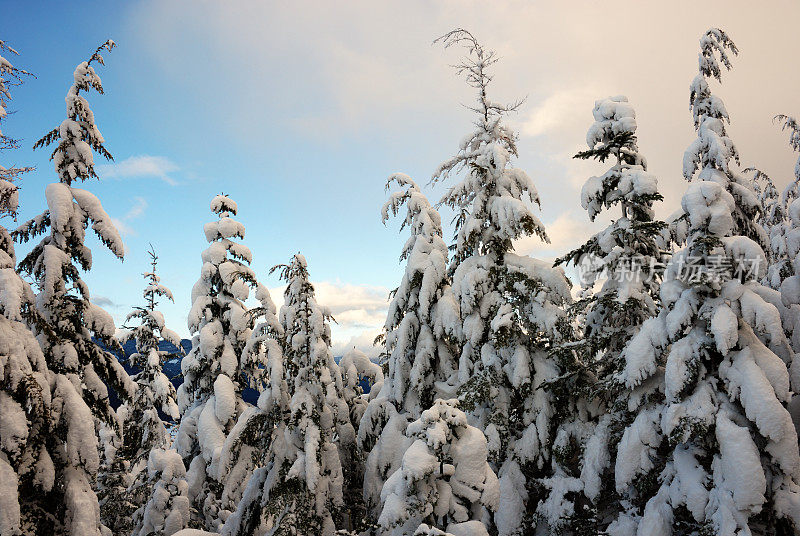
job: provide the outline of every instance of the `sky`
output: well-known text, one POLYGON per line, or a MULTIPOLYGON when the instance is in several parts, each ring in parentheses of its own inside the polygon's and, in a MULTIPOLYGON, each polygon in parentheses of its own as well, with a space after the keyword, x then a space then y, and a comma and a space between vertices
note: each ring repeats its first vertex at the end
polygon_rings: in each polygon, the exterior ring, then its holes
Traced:
MULTIPOLYGON (((605 171, 604 165, 570 158, 584 147, 595 99, 626 94, 637 113, 639 146, 666 199, 657 206, 657 216, 666 217, 678 208, 686 184, 681 175, 682 155, 694 136, 689 106, 689 84, 697 72, 698 39, 711 25, 723 28, 741 49, 732 69, 711 90, 724 101, 732 119, 729 131, 742 156, 742 167, 759 166, 781 187, 791 180, 795 157, 772 116, 779 114, 800 115, 800 76, 795 55, 799 1, 553 2, 522 1, 290 2, 185 0, 38 2, 2 0, 3 39, 21 53, 10 61, 35 75, 15 90, 4 132, 23 141, 21 149, 3 154, 3 165, 35 165, 22 184, 20 220, 45 210, 44 187, 57 179, 47 150, 30 150, 35 141, 65 118, 64 100, 75 67, 109 37, 119 44, 98 68, 106 93, 87 95, 114 162, 96 161, 100 180, 82 185, 97 195, 123 235, 127 252, 122 263, 92 238, 94 265, 84 276, 94 300, 112 314, 120 326, 133 305, 141 305, 150 243, 157 251, 162 282, 172 289, 176 303, 161 303, 169 327, 186 337, 191 288, 200 273, 204 223, 214 220, 208 204, 218 192, 236 200, 256 272, 280 306, 281 282, 267 271, 299 251, 306 255, 319 302, 330 307, 338 323, 332 327, 336 355, 354 346, 376 356, 371 343, 383 324, 389 291, 397 286, 404 269, 397 258, 406 239, 395 220, 383 226, 380 217, 388 175, 400 171, 412 176, 435 203, 448 185, 427 186, 436 165, 453 155, 470 128, 473 91, 451 68, 462 52, 432 44, 435 38, 458 26, 467 29, 500 56, 490 89, 493 101, 526 100, 509 121, 519 132, 519 158, 513 164, 529 173, 538 187, 550 245, 533 238, 518 241, 517 252, 549 260, 579 245, 609 221, 590 222, 579 204, 582 182, 605 171)), ((443 209, 444 223, 453 216, 443 209)))

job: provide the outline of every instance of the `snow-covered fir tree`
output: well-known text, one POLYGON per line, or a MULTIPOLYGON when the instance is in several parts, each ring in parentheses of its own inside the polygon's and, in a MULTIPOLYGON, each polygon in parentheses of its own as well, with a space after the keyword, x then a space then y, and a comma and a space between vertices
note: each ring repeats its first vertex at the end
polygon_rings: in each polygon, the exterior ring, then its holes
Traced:
MULTIPOLYGON (((781 211, 782 219, 775 218, 776 222, 771 228, 771 247, 773 253, 769 267, 768 278, 772 287, 778 289, 780 293, 781 314, 786 332, 796 356, 800 351, 800 155, 794 169, 794 177, 785 188, 777 205, 781 211)), ((800 126, 794 118, 779 114, 775 119, 781 121, 781 128, 790 132, 789 144, 793 151, 800 153, 800 126)), ((796 428, 800 431, 800 382, 793 377, 792 385, 794 393, 790 409, 796 428)))
POLYGON ((556 264, 570 262, 581 269, 581 282, 588 295, 571 306, 571 315, 583 317, 583 324, 576 334, 576 340, 566 342, 562 348, 564 374, 555 384, 568 403, 558 408, 558 424, 554 446, 552 475, 542 482, 550 492, 540 504, 539 513, 554 531, 592 534, 596 533, 613 494, 611 464, 621 432, 631 419, 628 409, 629 392, 616 380, 624 365, 621 351, 644 321, 657 313, 661 253, 657 238, 666 224, 654 219, 653 203, 663 198, 658 192, 656 177, 646 171, 646 162, 637 147, 635 111, 623 95, 596 101, 593 111, 594 121, 587 134, 588 150, 577 154, 576 158, 593 158, 603 162, 611 158, 614 165, 601 176, 590 177, 583 186, 580 202, 592 221, 605 209, 619 208, 618 218, 580 247, 558 260, 556 264), (601 284, 599 290, 593 291, 595 284, 601 284))
POLYGON ((383 371, 380 365, 374 363, 362 352, 354 347, 345 353, 338 364, 342 378, 342 397, 348 409, 349 417, 349 426, 338 426, 346 435, 340 435, 338 444, 343 471, 343 494, 344 502, 348 507, 345 512, 346 518, 343 525, 345 529, 362 526, 366 522, 368 515, 364 491, 367 452, 362 448, 362 442, 358 440, 357 433, 370 401, 378 397, 384 381, 383 371), (365 394, 361 382, 367 382, 370 387, 370 394, 365 394), (349 435, 352 430, 353 436, 349 435))
MULTIPOLYGON (((13 241, 5 226, 0 225, 0 535, 32 534, 43 525, 37 522, 40 512, 38 495, 52 484, 36 475, 45 476, 39 464, 41 450, 46 447, 48 432, 54 425, 50 418, 49 385, 53 379, 40 348, 29 327, 34 320, 31 315, 36 315, 33 290, 15 271, 16 259, 13 241)), ((0 149, 13 149, 18 147, 17 140, 9 137, 2 129, 11 93, 11 87, 20 83, 26 72, 14 66, 4 57, 17 52, 0 40, 0 149)), ((19 176, 30 168, 5 167, 0 164, 0 218, 16 217, 19 202, 18 189, 19 176)))
POLYGON ((760 295, 778 308, 785 331, 796 354, 800 347, 800 301, 791 286, 797 282, 791 279, 796 272, 793 263, 798 247, 797 242, 800 238, 800 231, 794 230, 798 223, 799 213, 792 219, 791 206, 797 197, 797 179, 790 182, 780 195, 771 179, 766 173, 751 167, 744 171, 752 174, 751 182, 754 191, 758 197, 761 211, 756 221, 764 228, 769 240, 769 247, 764 251, 767 269, 761 283, 774 291, 762 290, 760 295), (786 287, 782 285, 788 280, 786 287))
POLYGON ((84 242, 89 224, 102 243, 121 259, 124 253, 122 240, 97 197, 85 190, 74 187, 74 183, 97 177, 94 168, 93 150, 110 159, 84 93, 92 89, 102 94, 104 88, 92 64, 104 62, 100 51, 113 49, 114 41, 107 41, 75 69, 73 81, 66 98, 67 118, 35 144, 35 149, 58 142, 52 156, 59 182, 47 186, 45 192, 48 209, 16 230, 15 237, 26 240, 45 233, 42 239, 20 263, 20 269, 33 277, 37 286, 36 307, 39 319, 34 329, 49 369, 54 373, 45 389, 51 404, 51 426, 35 460, 39 485, 35 510, 37 533, 94 535, 101 534, 99 506, 91 485, 100 466, 95 424, 101 422, 118 432, 120 423, 109 402, 108 387, 113 388, 123 400, 132 397, 134 385, 116 357, 103 349, 96 340, 108 348, 120 348, 114 338, 115 326, 110 314, 91 302, 88 287, 81 277, 81 270, 89 270, 93 264, 91 252, 84 242))
POLYGON ((399 259, 406 261, 406 269, 400 284, 394 292, 384 328, 384 339, 388 363, 388 376, 381 386, 372 386, 378 394, 370 401, 359 429, 359 442, 368 453, 364 487, 364 495, 368 506, 376 517, 379 512, 381 490, 389 475, 399 468, 405 449, 410 445, 404 434, 407 424, 417 419, 438 398, 454 396, 456 365, 454 356, 456 351, 443 328, 453 326, 454 322, 442 322, 443 315, 457 316, 458 310, 447 283, 447 247, 443 239, 440 215, 409 176, 397 173, 387 180, 387 190, 395 183, 400 187, 383 206, 382 217, 385 224, 391 214, 396 216, 405 204, 407 210, 400 229, 409 228, 410 234, 399 259))
MULTIPOLYGON (((757 220, 764 228, 769 238, 769 247, 765 252, 768 263, 768 270, 764 283, 773 288, 779 290, 783 281, 793 273, 790 259, 787 251, 789 247, 789 239, 787 235, 793 226, 788 212, 790 204, 800 196, 800 158, 794 170, 794 179, 789 182, 780 195, 771 179, 766 173, 752 166, 744 171, 752 173, 751 183, 760 201, 761 211, 757 220)), ((774 119, 780 122, 782 130, 788 130, 790 134, 789 143, 791 148, 795 151, 800 151, 800 128, 794 118, 783 115, 778 115, 774 119)))
POLYGON ((499 476, 502 497, 494 520, 501 535, 533 530, 533 512, 538 501, 534 487, 549 457, 554 406, 558 402, 544 386, 559 375, 559 368, 549 353, 566 328, 564 306, 571 301, 570 286, 561 268, 554 268, 548 263, 514 253, 513 241, 533 234, 547 241, 544 227, 530 206, 540 201, 532 180, 524 171, 511 167, 511 159, 517 156, 516 134, 503 120, 518 105, 504 105, 488 99, 489 69, 498 60, 493 52, 483 48, 469 32, 458 28, 439 39, 446 46, 464 46, 469 54, 457 68, 477 91, 475 131, 462 140, 459 153, 439 166, 433 181, 443 180, 463 170, 461 181, 448 189, 441 202, 456 211, 456 233, 451 265, 453 297, 461 310, 450 330, 459 334, 458 386, 463 409, 470 415, 470 424, 486 433, 491 460, 499 476))
POLYGON ((786 277, 786 266, 787 262, 785 233, 787 216, 785 203, 770 177, 762 171, 753 167, 745 169, 745 173, 751 173, 751 186, 759 201, 760 211, 755 220, 763 228, 768 238, 768 246, 764 251, 767 262, 767 273, 762 283, 774 289, 779 289, 782 279, 786 277))
POLYGON ((281 368, 277 363, 271 364, 272 379, 259 400, 259 408, 266 413, 273 411, 280 412, 267 446, 267 463, 253 473, 236 512, 229 517, 223 529, 225 535, 265 535, 314 534, 332 536, 338 528, 349 529, 345 505, 343 499, 344 478, 340 450, 341 442, 355 436, 343 394, 342 376, 330 350, 330 311, 316 302, 314 288, 310 282, 306 259, 297 253, 288 265, 278 265, 273 268, 287 284, 280 316, 283 332, 280 341, 283 357, 281 382, 276 374, 281 368))
MULTIPOLYGON (((12 64, 6 56, 18 55, 18 52, 4 41, 0 39, 0 124, 8 117, 8 107, 12 99, 11 94, 11 88, 22 84, 25 77, 33 75, 28 72, 12 64)), ((0 127, 0 150, 19 149, 19 140, 9 136, 0 127)), ((14 177, 20 174, 31 170, 32 168, 1 167, 0 172, 4 178, 14 177)), ((4 210, 10 210, 11 215, 16 213, 16 208, 11 209, 12 205, 6 205, 4 210)), ((8 191, 4 189, 4 195, 8 191)))
POLYGON ((168 433, 158 411, 175 422, 180 416, 178 407, 175 401, 176 392, 168 377, 163 372, 161 363, 174 354, 160 349, 159 342, 166 341, 181 350, 181 339, 176 333, 165 326, 163 314, 156 309, 159 297, 173 301, 172 291, 161 283, 161 279, 156 273, 158 257, 152 248, 148 252, 151 259, 151 270, 143 274, 147 284, 142 294, 146 305, 136 308, 126 316, 126 331, 121 338, 122 343, 134 339, 136 352, 130 356, 130 362, 138 372, 132 378, 137 387, 133 400, 122 405, 118 412, 124 423, 123 449, 118 453, 135 464, 146 459, 153 448, 166 448, 170 442, 168 433), (138 326, 128 327, 130 322, 138 322, 138 326))
POLYGON ((143 292, 145 306, 136 307, 126 318, 126 329, 120 338, 122 343, 134 339, 136 352, 129 357, 132 366, 138 371, 132 378, 137 387, 133 399, 121 405, 117 412, 123 424, 121 441, 115 447, 110 467, 101 469, 100 481, 104 489, 100 494, 101 516, 105 525, 116 534, 130 533, 135 523, 134 513, 150 496, 153 487, 148 483, 147 465, 151 450, 168 448, 170 441, 169 435, 159 413, 176 422, 179 414, 174 387, 162 370, 162 363, 171 353, 159 349, 160 341, 165 340, 180 349, 180 337, 173 331, 165 327, 163 314, 156 309, 160 296, 173 301, 171 291, 160 283, 160 277, 156 274, 157 256, 151 246, 151 270, 143 274, 147 284, 143 292), (137 326, 128 327, 129 322, 139 322, 137 326))
MULTIPOLYGON (((385 341, 388 355, 389 379, 383 386, 387 397, 400 411, 418 417, 422 411, 430 407, 440 390, 448 390, 443 383, 450 379, 456 368, 451 354, 453 349, 445 344, 441 324, 436 323, 445 307, 439 303, 448 288, 447 265, 447 247, 442 237, 441 217, 410 177, 397 173, 391 176, 387 182, 387 191, 395 181, 401 189, 393 193, 382 209, 382 219, 385 224, 391 214, 396 216, 405 204, 407 210, 400 229, 409 228, 410 235, 401 252, 400 261, 406 260, 406 270, 390 304, 385 327, 385 341)), ((445 313, 456 310, 452 303, 445 313)))
MULTIPOLYGON (((760 200, 761 212, 757 220, 764 228, 769 238, 769 247, 765 251, 767 271, 761 283, 777 291, 771 294, 762 291, 762 295, 779 309, 785 331, 795 354, 800 350, 800 278, 794 277, 798 272, 797 256, 800 249, 800 203, 794 209, 794 215, 792 209, 800 193, 800 158, 794 170, 794 177, 779 194, 771 178, 765 173, 752 167, 744 171, 752 173, 752 186, 760 200)), ((794 119, 788 116, 778 115, 774 119, 781 122, 781 128, 790 132, 789 145, 795 151, 800 152, 800 129, 794 119)), ((797 426, 800 426, 800 400, 795 397, 792 404, 797 408, 791 410, 797 426)))
MULTIPOLYGON (((780 123, 782 130, 789 132, 789 145, 794 152, 800 153, 800 124, 794 117, 782 114, 778 114, 774 119, 780 123)), ((800 158, 799 156, 794 169, 794 180, 788 184, 783 193, 783 199, 785 203, 795 199, 800 198, 800 158)))
MULTIPOLYGON (((771 233, 773 254, 769 267, 770 285, 780 291, 782 302, 787 309, 785 315, 787 319, 786 325, 795 353, 800 352, 800 201, 800 156, 794 168, 794 176, 782 193, 780 202, 776 211, 781 211, 771 233)), ((800 127, 794 118, 782 115, 776 117, 781 123, 781 128, 790 132, 789 144, 794 151, 800 153, 800 127)))
POLYGON ((135 514, 133 536, 170 536, 189 525, 191 508, 188 493, 188 484, 185 477, 186 471, 181 456, 173 449, 155 448, 148 453, 147 470, 150 493, 146 503, 135 514))
POLYGON ((691 181, 681 202, 689 232, 685 248, 675 253, 659 292, 664 307, 657 317, 647 320, 622 353, 626 361, 619 378, 631 389, 654 377, 660 381, 664 393, 629 400, 629 408, 638 412, 619 442, 615 468, 615 485, 622 510, 606 530, 610 535, 733 534, 794 534, 800 526, 800 462, 796 432, 786 407, 791 393, 788 366, 777 354, 786 344, 777 308, 763 299, 759 280, 765 272, 763 249, 758 241, 764 234, 755 220, 759 201, 745 178, 732 166, 737 153, 724 125, 729 119, 721 100, 710 93, 709 78, 721 78, 721 66, 730 68, 729 54, 737 49, 726 33, 714 27, 701 38, 700 71, 691 86, 691 103, 698 137, 685 152, 684 176, 691 181))
POLYGON ((226 476, 226 485, 223 491, 223 502, 230 501, 237 509, 229 516, 222 530, 224 534, 251 534, 260 523, 259 509, 263 505, 255 500, 262 491, 258 486, 262 484, 272 448, 282 448, 289 414, 290 382, 285 373, 283 353, 280 343, 283 339, 283 327, 279 321, 274 304, 267 294, 261 296, 262 308, 253 312, 262 318, 253 331, 245 351, 252 352, 264 364, 261 377, 262 387, 256 407, 247 408, 242 414, 227 439, 223 448, 222 461, 226 476), (259 475, 250 482, 255 473, 259 475), (249 495, 244 496, 245 489, 249 495))
POLYGON ((410 445, 403 454, 401 466, 390 476, 381 493, 383 506, 378 522, 382 534, 401 536, 416 533, 422 524, 428 532, 431 526, 441 527, 448 533, 475 536, 488 536, 492 512, 496 510, 500 497, 499 481, 488 463, 488 449, 485 436, 480 430, 468 424, 466 414, 458 408, 458 401, 437 399, 429 408, 422 412, 421 417, 408 425, 406 432, 410 445))
POLYGON ((592 221, 605 209, 619 208, 620 214, 606 229, 591 237, 585 244, 558 260, 557 264, 569 262, 585 268, 581 274, 583 286, 590 288, 600 281, 602 287, 574 306, 585 310, 585 329, 582 339, 584 353, 599 369, 597 377, 610 379, 609 371, 619 370, 618 354, 632 334, 643 321, 656 313, 658 278, 656 272, 662 255, 655 239, 665 224, 654 219, 653 203, 663 198, 658 192, 656 177, 646 171, 646 160, 638 153, 635 112, 626 97, 618 96, 596 101, 593 112, 595 120, 587 134, 589 150, 579 153, 575 158, 593 158, 602 162, 612 157, 615 163, 604 175, 589 178, 582 188, 581 203, 592 221))
MULTIPOLYGON (((0 535, 32 534, 44 527, 49 527, 40 500, 40 494, 51 490, 53 483, 48 472, 47 436, 56 425, 51 418, 50 386, 55 376, 49 371, 38 343, 30 329, 31 315, 35 314, 35 299, 32 289, 15 271, 15 253, 12 240, 6 228, 0 225, 0 535)), ((17 185, 4 173, 0 179, 0 218, 17 213, 17 185)))
POLYGON ((754 167, 749 167, 744 170, 745 173, 751 173, 751 186, 754 192, 758 197, 761 211, 756 218, 757 221, 766 231, 769 224, 781 219, 780 211, 773 207, 779 206, 780 195, 773 181, 766 173, 759 169, 754 167))
POLYGON ((283 356, 279 341, 284 331, 278 319, 276 308, 266 287, 260 284, 256 288, 255 298, 259 300, 260 306, 250 310, 251 317, 258 320, 243 351, 244 359, 258 363, 249 385, 261 393, 256 407, 248 407, 240 416, 224 443, 220 459, 221 479, 224 483, 221 499, 221 507, 226 518, 235 510, 254 470, 267 462, 270 440, 288 405, 288 391, 283 373, 283 356))
POLYGON ((202 254, 201 275, 192 290, 192 304, 188 321, 189 330, 193 334, 191 350, 181 363, 184 380, 178 391, 178 402, 181 413, 181 422, 174 446, 188 465, 189 496, 201 518, 195 521, 214 531, 225 521, 220 502, 223 485, 220 468, 220 458, 226 438, 246 406, 241 395, 246 380, 258 375, 258 366, 244 350, 252 331, 252 316, 244 302, 250 295, 251 287, 257 287, 256 276, 248 264, 253 260, 250 250, 234 239, 244 239, 245 227, 231 217, 237 213, 237 204, 226 195, 217 195, 209 206, 219 219, 204 225, 205 236, 210 245, 202 254))

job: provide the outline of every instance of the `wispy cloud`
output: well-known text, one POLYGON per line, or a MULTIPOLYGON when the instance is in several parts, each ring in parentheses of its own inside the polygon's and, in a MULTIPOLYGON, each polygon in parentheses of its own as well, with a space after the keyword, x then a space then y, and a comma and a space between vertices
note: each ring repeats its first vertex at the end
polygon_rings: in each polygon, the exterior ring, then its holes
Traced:
POLYGON ((553 92, 547 97, 533 104, 532 109, 522 123, 521 130, 524 135, 534 137, 546 134, 551 137, 555 131, 566 130, 573 130, 576 125, 579 131, 584 130, 587 122, 587 109, 590 109, 591 103, 603 93, 600 89, 588 88, 570 88, 553 92))
MULTIPOLYGON (((329 154, 342 157, 330 169, 347 169, 347 187, 356 191, 374 177, 395 169, 424 174, 454 151, 457 140, 469 130, 469 115, 458 103, 471 104, 475 95, 449 67, 464 51, 431 46, 431 40, 456 25, 471 29, 486 47, 496 49, 502 60, 495 66, 491 97, 503 103, 527 95, 529 99, 511 118, 521 135, 517 165, 529 173, 542 198, 542 219, 553 242, 549 246, 533 238, 520 241, 517 251, 552 260, 579 245, 608 222, 590 223, 580 204, 580 187, 588 177, 604 173, 611 164, 571 159, 584 148, 595 100, 620 93, 628 96, 637 113, 639 146, 666 199, 655 207, 662 218, 677 208, 686 185, 681 176, 682 153, 695 136, 687 101, 689 83, 697 71, 698 38, 711 24, 724 26, 743 51, 721 85, 713 85, 734 118, 729 130, 746 164, 760 165, 783 185, 790 179, 794 161, 783 134, 769 121, 774 114, 796 107, 800 70, 785 68, 785 58, 773 50, 791 49, 800 2, 785 2, 770 11, 743 0, 703 2, 499 2, 488 11, 482 2, 405 2, 400 10, 393 4, 360 0, 338 4, 300 0, 292 3, 147 0, 131 4, 128 33, 139 38, 137 51, 144 64, 173 90, 170 104, 185 111, 180 120, 183 146, 208 147, 209 117, 191 106, 219 101, 219 86, 208 82, 208 65, 214 65, 219 78, 226 80, 224 112, 213 116, 214 135, 248 147, 242 154, 259 156, 254 162, 291 162, 279 140, 307 145, 311 152, 344 143, 347 150, 329 154), (659 24, 626 24, 624 39, 602 39, 602 29, 619 27, 619 13, 633 21, 659 20, 659 24), (347 166, 354 146, 371 158, 357 170, 347 166), (769 80, 769 84, 752 84, 752 80, 769 80)), ((319 302, 329 304, 343 327, 333 326, 336 348, 355 337, 356 345, 367 342, 370 323, 380 329, 378 305, 347 303, 361 295, 337 286, 338 295, 325 297, 323 285, 318 282, 319 302)), ((332 223, 325 239, 337 243, 353 242, 354 227, 338 233, 332 223)), ((363 259, 351 254, 328 264, 344 274, 363 259)), ((190 178, 162 166, 145 176, 190 178)), ((366 230, 361 247, 367 252, 376 243, 366 230)), ((387 288, 397 284, 388 270, 384 271, 387 288)), ((186 154, 186 164, 199 156, 186 154)))
POLYGON ((113 224, 122 235, 134 236, 138 235, 136 231, 131 225, 131 222, 141 216, 145 211, 148 206, 146 199, 138 196, 134 198, 134 204, 122 218, 112 218, 113 224))
POLYGON ((137 218, 144 213, 148 205, 147 201, 142 197, 136 196, 134 204, 129 210, 124 217, 125 220, 131 220, 137 218))
POLYGON ((99 175, 104 178, 113 179, 146 178, 157 178, 171 185, 179 184, 169 175, 179 170, 179 167, 167 157, 147 155, 132 156, 119 162, 97 166, 99 175))
MULTIPOLYGON (((380 130, 383 139, 388 134, 436 148, 442 134, 453 135, 450 125, 465 125, 463 112, 456 102, 468 103, 475 97, 446 64, 456 61, 461 51, 429 46, 432 39, 457 23, 475 33, 486 47, 496 49, 502 60, 495 68, 491 98, 502 102, 530 96, 515 118, 521 132, 520 154, 531 175, 554 155, 562 163, 584 147, 594 101, 611 95, 626 94, 638 112, 640 148, 654 174, 662 179, 663 207, 655 210, 664 218, 675 209, 686 186, 680 178, 681 156, 695 135, 687 107, 688 85, 696 72, 697 40, 710 24, 723 25, 742 50, 720 93, 734 118, 730 131, 745 162, 757 164, 786 185, 794 162, 783 137, 769 120, 775 113, 795 107, 799 71, 781 68, 783 60, 771 51, 792 46, 791 20, 796 20, 800 4, 787 1, 767 13, 752 2, 737 0, 695 3, 612 2, 499 2, 488 12, 480 2, 405 2, 401 11, 391 4, 361 0, 343 3, 322 3, 303 0, 284 5, 246 0, 227 3, 149 0, 135 5, 128 23, 143 35, 142 52, 161 73, 181 84, 182 91, 203 103, 215 100, 217 87, 206 83, 208 62, 219 65, 228 81, 224 133, 261 149, 267 141, 263 124, 277 119, 307 137, 318 136, 327 143, 380 130), (613 27, 621 10, 632 20, 659 19, 659 25, 633 24, 626 26, 625 41, 598 39, 596 28, 613 27), (771 80, 767 99, 763 89, 749 80, 771 80), (273 83, 276 68, 292 83, 273 83), (625 58, 624 62, 592 61, 597 58, 625 58), (263 85, 269 84, 269 98, 264 98, 263 85), (250 50, 263 51, 255 59, 250 50)), ((547 178, 554 187, 538 182, 544 203, 560 210, 576 205, 579 186, 564 192, 564 177, 577 167, 568 163, 553 169, 547 178)), ((188 129, 187 136, 203 134, 204 128, 188 129)), ((440 154, 449 155, 450 144, 440 154)), ((408 166, 419 165, 410 157, 408 166)))
POLYGON ((93 295, 91 298, 91 302, 101 307, 112 307, 116 308, 121 306, 109 298, 105 296, 99 295, 93 295))

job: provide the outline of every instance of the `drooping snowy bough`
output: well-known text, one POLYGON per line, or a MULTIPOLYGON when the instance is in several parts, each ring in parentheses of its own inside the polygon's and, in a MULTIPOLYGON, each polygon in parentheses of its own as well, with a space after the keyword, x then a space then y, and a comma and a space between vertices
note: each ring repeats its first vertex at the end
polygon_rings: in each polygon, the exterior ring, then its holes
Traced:
POLYGON ((647 320, 622 353, 626 364, 619 377, 632 390, 652 377, 662 377, 663 396, 629 400, 636 417, 623 434, 616 455, 615 484, 623 509, 606 531, 612 535, 645 534, 655 536, 692 532, 725 535, 758 533, 791 534, 800 529, 800 459, 795 429, 786 407, 791 393, 788 365, 791 357, 776 307, 762 298, 765 290, 759 283, 766 270, 761 241, 765 234, 755 220, 759 202, 748 182, 732 167, 737 151, 724 126, 729 117, 721 100, 710 93, 709 78, 721 79, 721 64, 730 69, 729 53, 737 53, 732 40, 720 29, 710 29, 701 39, 700 72, 691 85, 691 101, 698 137, 686 151, 683 175, 691 181, 681 202, 689 232, 685 248, 677 252, 669 266, 660 293, 664 308, 657 317, 647 320))
POLYGON ((567 325, 564 308, 571 300, 570 285, 562 270, 542 261, 514 254, 513 241, 531 235, 547 240, 544 227, 531 208, 540 201, 532 179, 524 172, 510 166, 517 153, 516 134, 504 122, 504 117, 519 105, 503 105, 488 99, 489 68, 498 60, 493 52, 484 49, 468 31, 457 29, 439 39, 447 46, 465 46, 469 55, 456 68, 479 93, 474 111, 477 129, 463 140, 458 154, 438 167, 433 180, 438 182, 462 171, 461 181, 450 187, 441 202, 456 211, 456 236, 450 268, 452 275, 452 296, 460 314, 449 319, 453 324, 445 330, 459 335, 458 391, 462 409, 468 413, 470 423, 487 436, 490 459, 500 478, 501 501, 494 519, 500 534, 513 534, 532 529, 536 484, 549 458, 554 407, 558 402, 544 386, 559 375, 559 367, 549 353, 555 343, 560 342, 567 325))
POLYGON ((99 467, 96 423, 102 422, 118 432, 121 425, 109 402, 108 385, 124 400, 132 397, 134 385, 116 357, 104 350, 95 340, 110 348, 120 348, 114 337, 115 327, 111 315, 90 301, 89 289, 79 273, 92 267, 92 251, 83 243, 89 224, 102 243, 121 259, 124 253, 123 241, 97 197, 85 190, 74 187, 74 182, 97 177, 94 169, 93 150, 110 159, 87 101, 82 93, 93 89, 102 94, 103 86, 92 64, 104 62, 100 51, 113 49, 114 41, 107 41, 88 60, 78 65, 66 99, 67 119, 36 143, 35 149, 57 141, 52 157, 59 182, 46 186, 47 211, 15 230, 15 238, 27 240, 41 234, 46 234, 20 263, 19 269, 34 277, 38 291, 35 302, 38 319, 34 328, 48 367, 53 373, 43 395, 50 402, 52 426, 32 463, 36 466, 39 487, 37 523, 40 533, 101 535, 99 506, 92 484, 99 467))

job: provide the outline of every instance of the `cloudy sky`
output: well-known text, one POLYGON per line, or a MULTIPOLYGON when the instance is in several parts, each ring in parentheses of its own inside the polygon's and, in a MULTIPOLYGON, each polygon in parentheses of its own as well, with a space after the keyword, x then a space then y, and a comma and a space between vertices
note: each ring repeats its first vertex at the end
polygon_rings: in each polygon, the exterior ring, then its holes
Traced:
MULTIPOLYGON (((452 70, 460 52, 431 44, 434 38, 457 26, 468 29, 500 55, 490 96, 497 101, 527 100, 511 120, 520 133, 518 165, 536 181, 542 200, 542 216, 553 243, 523 240, 518 251, 549 259, 581 243, 603 223, 590 224, 578 201, 584 179, 604 171, 602 165, 570 159, 583 146, 595 99, 624 93, 637 110, 639 145, 666 198, 657 211, 664 217, 678 208, 685 183, 681 177, 681 155, 693 137, 687 89, 697 70, 698 37, 711 25, 725 29, 741 49, 732 69, 712 90, 724 100, 732 119, 730 134, 741 152, 743 168, 755 164, 783 185, 790 179, 794 160, 783 133, 771 122, 775 113, 800 114, 800 72, 796 67, 798 1, 561 2, 511 1, 303 2, 225 1, 36 2, 2 1, 4 39, 22 53, 13 62, 37 75, 15 91, 6 133, 23 139, 23 149, 4 156, 3 165, 36 165, 23 184, 21 218, 28 218, 44 209, 43 187, 55 178, 48 151, 30 151, 33 142, 64 118, 64 98, 75 65, 108 37, 119 43, 99 69, 107 94, 88 97, 115 161, 97 168, 102 180, 88 184, 118 224, 129 250, 122 264, 93 240, 94 267, 86 277, 95 298, 121 323, 130 307, 140 303, 149 242, 157 249, 164 283, 173 289, 176 304, 162 304, 171 327, 185 336, 191 286, 199 275, 204 223, 210 220, 209 200, 222 191, 237 200, 257 272, 280 305, 280 284, 267 270, 301 250, 307 257, 320 302, 330 305, 339 324, 333 328, 337 353, 354 344, 367 351, 382 322, 389 289, 395 287, 403 270, 397 259, 405 238, 395 222, 384 227, 379 220, 388 174, 402 170, 425 185, 438 163, 452 155, 469 127, 472 92, 452 70)), ((440 188, 426 191, 434 201, 442 194, 440 188)))

